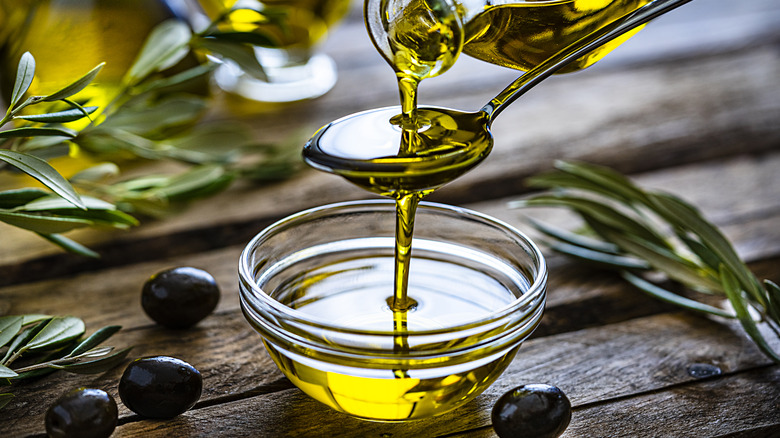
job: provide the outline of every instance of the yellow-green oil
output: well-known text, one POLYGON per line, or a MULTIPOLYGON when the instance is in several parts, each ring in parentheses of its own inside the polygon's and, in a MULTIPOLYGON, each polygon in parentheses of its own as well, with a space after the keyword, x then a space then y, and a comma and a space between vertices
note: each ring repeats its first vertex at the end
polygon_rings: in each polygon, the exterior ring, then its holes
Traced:
MULTIPOLYGON (((265 0, 257 3, 252 9, 238 9, 230 14, 230 21, 221 29, 248 32, 257 32, 271 38, 274 47, 292 50, 308 51, 324 40, 329 30, 344 18, 348 11, 350 0, 265 0), (263 14, 264 9, 269 16, 263 14)), ((213 19, 234 7, 238 0, 198 0, 208 16, 213 19)))
MULTIPOLYGON (((368 333, 376 332, 395 333, 394 346, 385 352, 385 359, 356 355, 335 356, 321 349, 312 349, 300 342, 280 348, 264 340, 267 350, 277 365, 294 384, 315 399, 339 411, 370 420, 399 421, 428 417, 446 412, 474 398, 498 377, 515 356, 517 348, 487 353, 491 346, 481 344, 492 335, 480 332, 457 340, 421 343, 413 336, 421 331, 442 329, 485 317, 515 300, 522 293, 522 287, 474 262, 459 260, 445 260, 443 255, 416 259, 411 271, 409 295, 416 303, 414 308, 402 312, 390 310, 386 300, 392 289, 389 279, 393 271, 393 254, 368 254, 338 254, 308 270, 297 278, 269 292, 279 301, 311 318, 327 319, 328 325, 368 333), (448 357, 446 351, 474 344, 479 345, 473 352, 455 359, 448 357), (440 349, 441 354, 414 357, 416 353, 440 349), (399 314, 403 314, 404 325, 398 326, 399 314)), ((445 256, 458 255, 458 245, 452 245, 445 256)), ((342 353, 345 349, 334 340, 333 349, 342 353)), ((504 263, 496 259, 486 264, 496 267, 504 263)))
MULTIPOLYGON (((382 296, 388 314, 384 321, 396 332, 396 352, 406 353, 415 351, 404 336, 420 309, 432 304, 425 292, 415 291, 409 275, 417 269, 425 271, 434 267, 410 263, 415 212, 418 202, 425 196, 479 164, 490 152, 493 142, 486 115, 433 108, 417 108, 417 89, 421 80, 443 73, 454 63, 461 51, 481 60, 516 69, 529 70, 574 41, 645 4, 647 0, 533 0, 491 4, 475 14, 465 23, 432 0, 411 1, 402 11, 390 11, 385 28, 392 56, 389 61, 397 75, 401 100, 401 114, 391 114, 392 110, 369 111, 340 120, 321 129, 305 147, 305 157, 312 166, 340 175, 366 190, 396 199, 396 229, 392 295, 387 293, 382 296)), ((461 371, 436 373, 420 378, 412 367, 378 371, 373 364, 343 364, 343 370, 329 368, 315 359, 301 355, 284 355, 268 343, 269 351, 286 375, 311 396, 336 409, 369 419, 400 420, 439 413, 479 392, 496 378, 511 359, 515 352, 461 371)), ((591 65, 631 35, 627 34, 567 67, 563 72, 581 69, 591 65)), ((344 307, 325 307, 321 315, 331 315, 344 307)), ((349 294, 353 300, 364 300, 365 290, 358 290, 361 296, 349 294)), ((464 312, 463 320, 472 320, 471 312, 464 312)), ((455 267, 450 273, 457 279, 460 274, 455 267)), ((433 300, 445 300, 445 296, 436 296, 433 300)), ((446 357, 440 366, 446 369, 446 357)))
MULTIPOLYGON (((82 105, 99 106, 98 114, 117 96, 122 86, 122 79, 136 58, 150 31, 161 22, 177 17, 165 1, 155 0, 0 0, 10 12, 8 25, 3 31, 8 34, 0 59, 0 84, 4 98, 9 99, 19 60, 24 52, 30 51, 36 61, 35 75, 27 95, 45 95, 55 92, 79 78, 99 64, 106 63, 92 84, 73 97, 82 105)), ((197 65, 194 55, 188 57, 173 69, 171 73, 197 65)), ((192 92, 203 93, 208 92, 206 79, 193 84, 192 92)))
MULTIPOLYGON (((590 33, 646 4, 649 0, 525 0, 521 1, 499 1, 490 6, 466 23, 466 39, 463 52, 478 59, 503 66, 523 70, 531 69, 563 48, 590 33)), ((560 73, 576 71, 590 66, 632 36, 639 28, 618 38, 563 68, 560 73)))

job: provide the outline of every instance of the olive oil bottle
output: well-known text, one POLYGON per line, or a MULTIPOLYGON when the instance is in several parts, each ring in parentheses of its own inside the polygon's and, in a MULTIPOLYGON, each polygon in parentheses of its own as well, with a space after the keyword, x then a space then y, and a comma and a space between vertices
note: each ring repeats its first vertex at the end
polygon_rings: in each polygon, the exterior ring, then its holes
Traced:
POLYGON ((311 52, 314 47, 324 41, 328 33, 348 12, 350 0, 271 0, 243 2, 235 0, 198 0, 207 16, 213 19, 231 8, 239 8, 230 15, 230 24, 221 30, 229 30, 249 32, 255 31, 270 37, 274 43, 274 48, 284 49, 289 53, 300 52, 302 56, 311 52), (275 16, 272 21, 257 12, 267 8, 275 16), (247 2, 251 8, 239 9, 247 2))
MULTIPOLYGON (((463 52, 477 59, 507 67, 523 70, 529 70, 573 42, 648 3, 648 0, 516 0, 492 3, 465 24, 466 39, 463 52)), ((618 38, 563 68, 559 72, 570 72, 585 68, 596 62, 633 35, 635 31, 618 38)))

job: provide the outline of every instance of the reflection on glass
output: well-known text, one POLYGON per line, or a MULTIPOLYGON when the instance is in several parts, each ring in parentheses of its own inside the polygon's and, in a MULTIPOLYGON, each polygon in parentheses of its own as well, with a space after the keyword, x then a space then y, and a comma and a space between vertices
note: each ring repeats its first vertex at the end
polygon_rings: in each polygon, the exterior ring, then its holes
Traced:
POLYGON ((224 31, 256 32, 269 37, 274 47, 255 47, 255 54, 265 71, 267 79, 261 80, 245 73, 231 61, 226 60, 215 76, 218 85, 224 90, 254 100, 266 102, 287 102, 307 99, 321 96, 334 86, 337 78, 336 66, 333 60, 325 54, 317 52, 318 47, 324 42, 329 31, 347 14, 350 0, 271 0, 260 2, 253 0, 200 0, 200 4, 208 17, 212 20, 232 9, 229 16, 230 22, 220 29, 224 31))

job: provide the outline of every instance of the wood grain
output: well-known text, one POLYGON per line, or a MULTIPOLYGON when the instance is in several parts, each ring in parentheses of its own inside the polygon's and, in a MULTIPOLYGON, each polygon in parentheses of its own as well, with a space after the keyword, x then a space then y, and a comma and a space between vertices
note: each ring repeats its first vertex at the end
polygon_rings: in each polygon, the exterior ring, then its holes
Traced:
MULTIPOLYGON (((522 383, 544 382, 562 387, 574 405, 574 417, 563 437, 671 437, 768 438, 780 437, 780 365, 770 363, 734 321, 688 313, 642 294, 608 272, 545 251, 550 270, 547 305, 542 323, 498 381, 468 405, 434 419, 403 424, 370 423, 339 414, 307 397, 279 372, 242 316, 238 303, 236 265, 241 248, 256 232, 279 218, 307 207, 368 196, 339 178, 306 169, 289 180, 267 185, 237 184, 220 196, 193 205, 164 221, 148 221, 130 232, 86 231, 71 234, 104 254, 101 260, 86 260, 62 254, 34 235, 0 224, 0 313, 68 313, 85 319, 89 333, 103 325, 121 324, 124 328, 107 343, 119 346, 134 345, 130 356, 171 355, 192 363, 204 374, 204 393, 195 408, 170 421, 145 421, 120 404, 120 424, 113 437, 453 437, 494 437, 489 411, 500 394, 522 383), (175 331, 155 326, 140 307, 140 289, 148 276, 165 268, 185 265, 202 267, 213 274, 224 292, 216 312, 190 330, 175 331), (722 373, 702 380, 690 373, 691 365, 716 366, 722 373)), ((496 147, 484 165, 434 195, 431 200, 462 205, 498 218, 527 231, 522 215, 529 214, 568 228, 574 224, 570 215, 556 210, 511 210, 507 203, 529 193, 523 179, 549 168, 554 159, 577 159, 604 164, 631 175, 640 185, 674 193, 695 205, 728 236, 755 275, 780 282, 780 108, 780 5, 774 0, 699 0, 653 23, 608 57, 585 72, 552 78, 513 105, 495 122, 496 147)), ((240 119, 251 124, 260 141, 289 141, 295 149, 319 126, 345 114, 398 102, 394 79, 365 36, 359 4, 354 4, 349 18, 324 46, 340 65, 340 81, 331 93, 316 101, 269 108, 223 96, 208 118, 240 119)), ((59 373, 12 386, 15 399, 0 412, 0 437, 43 437, 43 412, 61 393, 78 386, 102 387, 120 401, 116 389, 123 365, 96 377, 59 373)), ((448 74, 422 84, 421 103, 476 110, 518 74, 463 57, 448 74)))

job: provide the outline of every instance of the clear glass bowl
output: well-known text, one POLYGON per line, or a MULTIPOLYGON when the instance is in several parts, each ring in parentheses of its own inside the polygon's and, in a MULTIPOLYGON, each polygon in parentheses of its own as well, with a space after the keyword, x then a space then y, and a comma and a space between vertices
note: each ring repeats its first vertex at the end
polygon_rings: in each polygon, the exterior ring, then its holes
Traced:
POLYGON ((513 358, 521 342, 531 334, 541 319, 546 295, 547 270, 543 256, 535 244, 516 229, 490 217, 466 209, 438 204, 421 203, 416 218, 408 294, 418 305, 406 312, 391 312, 387 301, 393 294, 393 269, 395 210, 394 201, 374 200, 333 204, 297 213, 270 226, 253 238, 241 255, 239 269, 241 307, 249 324, 258 332, 275 363, 295 385, 312 397, 341 412, 376 421, 400 421, 424 418, 450 411, 477 396, 499 376, 513 358))

